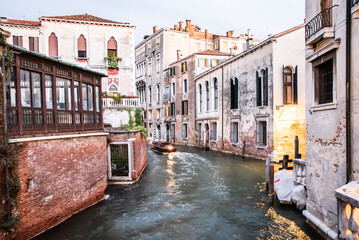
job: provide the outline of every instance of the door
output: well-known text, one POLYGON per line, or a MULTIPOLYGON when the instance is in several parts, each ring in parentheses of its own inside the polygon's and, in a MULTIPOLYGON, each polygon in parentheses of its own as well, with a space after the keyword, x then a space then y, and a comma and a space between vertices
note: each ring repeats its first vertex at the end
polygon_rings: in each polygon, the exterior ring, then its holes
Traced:
POLYGON ((109 179, 114 180, 131 180, 131 164, 129 152, 129 144, 127 143, 110 143, 109 150, 109 179))
POLYGON ((170 140, 170 129, 169 124, 166 124, 166 141, 169 142, 170 140))

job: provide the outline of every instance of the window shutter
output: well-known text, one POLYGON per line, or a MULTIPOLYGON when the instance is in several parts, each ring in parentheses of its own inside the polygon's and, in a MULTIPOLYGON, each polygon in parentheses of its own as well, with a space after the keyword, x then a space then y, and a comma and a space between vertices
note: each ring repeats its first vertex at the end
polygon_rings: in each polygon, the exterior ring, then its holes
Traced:
POLYGON ((210 67, 210 60, 208 59, 206 59, 206 67, 210 67))
POLYGON ((239 79, 235 78, 235 104, 234 102, 235 109, 238 109, 238 80, 239 79))
POLYGON ((256 80, 257 96, 257 106, 261 106, 261 94, 262 96, 261 91, 261 79, 260 79, 258 71, 256 73, 256 80))
POLYGON ((23 47, 23 37, 21 36, 19 36, 19 46, 22 47, 23 47))
POLYGON ((184 101, 182 101, 182 115, 184 115, 184 101))
POLYGON ((175 75, 175 65, 173 68, 173 75, 175 75))
POLYGON ((267 145, 267 122, 263 122, 263 145, 267 145))
POLYGON ((202 66, 201 65, 201 61, 199 57, 198 59, 198 67, 202 66))
POLYGON ((230 81, 231 91, 231 97, 230 95, 231 99, 231 109, 234 109, 234 86, 232 78, 230 81))
POLYGON ((285 68, 283 64, 282 71, 282 80, 283 84, 282 85, 284 86, 282 86, 283 104, 287 103, 286 102, 285 98, 286 92, 285 94, 286 89, 285 82, 285 77, 284 70, 285 68))
POLYGON ((295 69, 295 71, 293 79, 293 104, 298 104, 298 66, 296 66, 295 69))
POLYGON ((187 60, 185 63, 185 71, 187 71, 187 60))
POLYGON ((264 84, 264 105, 267 106, 268 106, 268 81, 269 83, 268 78, 268 69, 267 67, 265 71, 264 84))

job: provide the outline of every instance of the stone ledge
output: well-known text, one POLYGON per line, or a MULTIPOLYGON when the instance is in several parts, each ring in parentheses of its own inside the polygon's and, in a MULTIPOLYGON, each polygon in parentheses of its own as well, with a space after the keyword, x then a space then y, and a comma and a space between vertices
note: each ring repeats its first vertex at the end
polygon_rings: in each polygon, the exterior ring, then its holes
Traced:
POLYGON ((28 141, 39 141, 54 140, 59 139, 76 138, 83 137, 102 136, 106 136, 109 134, 104 132, 100 132, 98 133, 91 133, 79 134, 63 135, 49 136, 37 137, 25 138, 9 139, 9 143, 30 142, 28 141))
POLYGON ((359 181, 353 181, 335 190, 335 196, 340 200, 358 208, 359 208, 359 181))

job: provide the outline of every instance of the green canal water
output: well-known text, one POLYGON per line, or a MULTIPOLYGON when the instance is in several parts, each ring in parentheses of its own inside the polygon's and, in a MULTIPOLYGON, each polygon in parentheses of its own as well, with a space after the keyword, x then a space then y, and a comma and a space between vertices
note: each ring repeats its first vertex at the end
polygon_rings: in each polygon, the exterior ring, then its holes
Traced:
POLYGON ((268 204, 265 188, 265 162, 252 159, 242 159, 241 157, 212 151, 205 151, 191 147, 178 147, 178 152, 171 154, 157 154, 148 149, 148 165, 139 182, 129 187, 109 186, 105 193, 111 197, 77 214, 61 224, 35 238, 37 240, 63 240, 84 239, 88 240, 121 239, 288 239, 321 239, 318 235, 310 229, 301 213, 292 206, 283 206, 277 202, 273 205, 268 204))

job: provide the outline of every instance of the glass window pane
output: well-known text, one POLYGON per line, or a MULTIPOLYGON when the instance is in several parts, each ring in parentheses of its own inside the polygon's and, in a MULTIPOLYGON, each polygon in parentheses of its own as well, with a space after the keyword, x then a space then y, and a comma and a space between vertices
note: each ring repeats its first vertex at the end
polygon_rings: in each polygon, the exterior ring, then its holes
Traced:
POLYGON ((100 112, 100 88, 97 86, 95 87, 96 91, 96 111, 99 112, 100 112))
POLYGON ((49 109, 53 109, 53 100, 52 83, 52 76, 48 75, 45 75, 45 83, 46 99, 46 108, 49 109))
POLYGON ((31 107, 30 84, 30 72, 25 70, 20 70, 20 79, 21 97, 21 105, 24 107, 31 107))
POLYGON ((41 97, 41 76, 39 73, 31 72, 32 86, 32 107, 39 108, 43 107, 42 106, 41 97))
POLYGON ((11 68, 11 74, 6 84, 6 90, 7 106, 10 107, 16 107, 16 87, 15 82, 16 84, 16 78, 15 69, 13 68, 11 68))
POLYGON ((72 81, 61 78, 56 78, 56 82, 57 102, 57 106, 59 110, 71 110, 71 105, 72 107, 71 100, 71 82, 72 81))
POLYGON ((77 111, 79 110, 80 98, 80 91, 79 82, 75 81, 74 84, 74 98, 75 110, 77 111))
POLYGON ((88 95, 87 88, 88 85, 83 83, 82 86, 82 98, 83 110, 88 110, 88 98, 87 93, 88 95))
POLYGON ((88 109, 89 111, 93 111, 94 110, 93 105, 94 101, 93 103, 93 87, 92 85, 88 85, 88 109))

